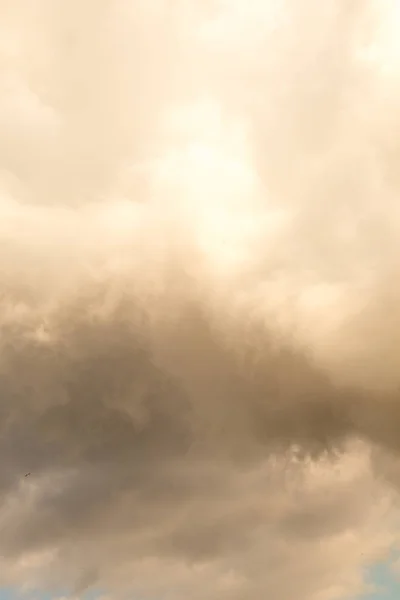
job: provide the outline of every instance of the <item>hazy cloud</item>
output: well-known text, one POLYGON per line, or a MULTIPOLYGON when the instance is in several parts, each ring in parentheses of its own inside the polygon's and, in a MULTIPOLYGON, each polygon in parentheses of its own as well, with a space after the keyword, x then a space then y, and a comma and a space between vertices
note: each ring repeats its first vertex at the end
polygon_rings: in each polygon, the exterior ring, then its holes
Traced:
POLYGON ((0 581, 27 587, 49 586, 79 595, 90 587, 143 597, 250 599, 268 595, 283 600, 331 600, 351 597, 363 589, 363 568, 397 544, 399 468, 399 293, 397 285, 400 215, 397 205, 398 56, 394 9, 389 2, 293 2, 189 2, 64 1, 4 2, 0 1, 0 522, 0 581))

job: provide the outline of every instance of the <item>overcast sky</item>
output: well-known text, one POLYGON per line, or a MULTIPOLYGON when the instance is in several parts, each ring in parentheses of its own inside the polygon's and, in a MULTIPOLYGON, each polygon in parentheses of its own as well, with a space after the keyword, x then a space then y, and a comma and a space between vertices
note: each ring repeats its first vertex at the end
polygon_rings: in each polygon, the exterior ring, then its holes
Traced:
POLYGON ((178 600, 348 600, 371 592, 368 570, 395 550, 399 541, 400 432, 400 169, 400 8, 386 0, 0 0, 0 583, 16 590, 67 590, 72 597, 100 589, 112 600, 121 597, 178 600))

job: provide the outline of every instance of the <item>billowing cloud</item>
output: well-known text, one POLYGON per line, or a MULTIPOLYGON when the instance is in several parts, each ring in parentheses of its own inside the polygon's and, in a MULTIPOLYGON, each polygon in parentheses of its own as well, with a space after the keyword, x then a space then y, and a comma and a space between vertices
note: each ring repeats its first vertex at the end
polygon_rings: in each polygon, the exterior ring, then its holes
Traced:
POLYGON ((34 588, 49 587, 79 595, 91 586, 117 596, 189 598, 340 600, 363 590, 363 568, 383 555, 398 542, 400 293, 397 281, 400 220, 398 207, 397 144, 399 87, 394 7, 388 2, 301 2, 258 1, 206 2, 40 1, 0 3, 0 167, 0 570, 2 583, 34 588))

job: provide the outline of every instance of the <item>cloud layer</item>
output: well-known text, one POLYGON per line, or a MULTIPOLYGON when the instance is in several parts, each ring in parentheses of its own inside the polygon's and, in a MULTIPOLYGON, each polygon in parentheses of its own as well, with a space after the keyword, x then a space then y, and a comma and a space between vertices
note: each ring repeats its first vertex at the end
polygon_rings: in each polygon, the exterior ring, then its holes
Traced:
POLYGON ((396 544, 398 527, 400 292, 397 284, 400 217, 398 206, 397 144, 399 87, 394 9, 389 2, 301 2, 263 2, 63 1, 0 2, 0 168, 0 581, 32 588, 47 586, 78 594, 91 587, 141 597, 253 599, 263 596, 291 600, 335 600, 359 593, 363 586, 362 569, 396 544))

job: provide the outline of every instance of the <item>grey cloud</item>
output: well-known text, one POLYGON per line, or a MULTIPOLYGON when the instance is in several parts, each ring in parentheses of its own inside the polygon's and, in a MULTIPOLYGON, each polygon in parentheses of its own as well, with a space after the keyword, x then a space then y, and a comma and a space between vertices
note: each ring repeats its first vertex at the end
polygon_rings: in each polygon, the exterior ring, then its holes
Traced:
POLYGON ((262 595, 319 600, 345 597, 362 590, 362 566, 382 556, 396 539, 398 477, 397 236, 396 181, 383 169, 394 157, 388 131, 398 123, 397 107, 385 101, 390 85, 374 66, 363 64, 357 53, 372 33, 371 3, 304 3, 302 12, 288 1, 278 28, 269 27, 266 2, 221 4, 148 2, 40 2, 23 9, 22 2, 0 3, 1 64, 5 66, 0 91, 0 164, 0 581, 66 588, 76 595, 95 585, 114 594, 245 600, 262 595), (171 111, 194 103, 196 123, 165 122, 171 111), (212 99, 220 105, 222 117, 202 113, 201 101, 212 99), (238 145, 235 137, 242 124, 245 132, 238 145))

